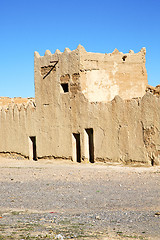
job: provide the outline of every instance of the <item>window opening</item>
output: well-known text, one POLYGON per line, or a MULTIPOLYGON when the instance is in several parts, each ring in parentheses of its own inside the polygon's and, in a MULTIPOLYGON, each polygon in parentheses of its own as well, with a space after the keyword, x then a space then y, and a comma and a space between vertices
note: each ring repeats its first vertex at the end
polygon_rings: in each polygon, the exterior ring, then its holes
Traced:
POLYGON ((37 156, 36 145, 36 137, 34 136, 30 136, 29 139, 29 159, 32 160, 37 160, 37 156))
POLYGON ((80 133, 73 133, 72 136, 72 155, 73 161, 77 162, 81 162, 81 153, 80 138, 80 133))
POLYGON ((126 61, 127 56, 126 55, 121 58, 123 59, 121 60, 126 61))
POLYGON ((69 92, 69 90, 68 83, 61 83, 62 92, 64 93, 69 92))

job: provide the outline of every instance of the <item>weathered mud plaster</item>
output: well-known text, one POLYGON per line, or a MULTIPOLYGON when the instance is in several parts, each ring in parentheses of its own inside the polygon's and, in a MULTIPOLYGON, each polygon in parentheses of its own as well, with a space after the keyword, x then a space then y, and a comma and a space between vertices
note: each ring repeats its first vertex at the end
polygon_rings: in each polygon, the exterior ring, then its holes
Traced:
POLYGON ((35 103, 33 100, 21 105, 13 104, 3 107, 0 112, 0 152, 14 152, 19 153, 32 159, 48 157, 71 159, 79 162, 83 161, 94 162, 98 161, 109 162, 121 162, 131 164, 142 164, 149 165, 160 164, 160 100, 159 95, 154 96, 152 91, 145 93, 148 85, 145 64, 145 47, 138 53, 130 52, 126 54, 121 53, 117 49, 111 54, 88 53, 80 44, 77 49, 72 51, 67 48, 62 54, 58 49, 53 55, 48 49, 44 56, 40 56, 36 51, 35 56, 35 103))

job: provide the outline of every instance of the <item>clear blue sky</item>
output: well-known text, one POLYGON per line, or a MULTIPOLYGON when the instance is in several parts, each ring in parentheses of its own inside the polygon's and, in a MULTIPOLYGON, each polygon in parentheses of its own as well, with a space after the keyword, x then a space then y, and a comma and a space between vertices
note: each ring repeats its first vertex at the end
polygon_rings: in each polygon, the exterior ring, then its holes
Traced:
POLYGON ((154 86, 160 84, 160 0, 83 0, 79 1, 73 0, 42 0, 0 0, 0 92, 0 96, 6 96, 13 97, 17 96, 26 97, 34 97, 34 51, 38 51, 42 56, 48 48, 53 54, 57 48, 64 52, 65 46, 73 50, 77 47, 79 43, 83 45, 87 51, 107 53, 111 52, 116 48, 125 53, 131 49, 137 52, 143 47, 147 48, 146 63, 149 84, 154 86))

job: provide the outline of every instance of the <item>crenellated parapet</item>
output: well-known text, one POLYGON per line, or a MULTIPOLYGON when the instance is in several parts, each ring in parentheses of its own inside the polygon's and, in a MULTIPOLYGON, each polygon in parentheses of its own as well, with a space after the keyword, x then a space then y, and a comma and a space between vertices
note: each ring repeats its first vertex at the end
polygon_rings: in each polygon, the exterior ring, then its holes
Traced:
POLYGON ((160 85, 158 85, 154 87, 150 85, 147 85, 146 90, 146 92, 149 92, 153 94, 153 95, 157 95, 160 96, 160 85))
POLYGON ((5 97, 0 97, 0 110, 3 106, 3 108, 7 109, 10 104, 12 107, 13 108, 15 104, 18 106, 19 109, 23 103, 26 107, 30 102, 34 104, 32 105, 35 105, 35 99, 33 98, 25 98, 17 97, 13 98, 5 97))
POLYGON ((16 118, 17 117, 19 118, 21 115, 22 114, 26 113, 27 116, 27 113, 34 113, 36 111, 36 107, 34 102, 32 101, 28 101, 28 103, 23 103, 19 104, 15 103, 9 103, 9 105, 0 106, 0 112, 1 124, 4 118, 4 120, 7 118, 11 120, 16 118))
MULTIPOLYGON (((65 48, 63 52, 62 52, 58 49, 53 53, 52 54, 50 50, 46 50, 44 56, 40 56, 40 54, 36 51, 35 50, 34 56, 37 58, 41 58, 49 56, 55 57, 54 56, 60 55, 63 54, 61 55, 70 54, 72 52, 76 52, 82 55, 83 54, 87 53, 87 52, 83 46, 80 43, 77 48, 74 50, 70 50, 69 48, 65 48)), ((129 51, 130 52, 126 53, 120 52, 116 47, 112 53, 100 53, 88 52, 90 54, 95 54, 100 56, 105 55, 112 56, 117 55, 117 54, 121 56, 124 55, 124 57, 127 53, 128 56, 131 55, 141 55, 145 57, 146 53, 146 48, 144 47, 142 47, 140 51, 137 53, 136 54, 133 50, 129 50, 129 51)))

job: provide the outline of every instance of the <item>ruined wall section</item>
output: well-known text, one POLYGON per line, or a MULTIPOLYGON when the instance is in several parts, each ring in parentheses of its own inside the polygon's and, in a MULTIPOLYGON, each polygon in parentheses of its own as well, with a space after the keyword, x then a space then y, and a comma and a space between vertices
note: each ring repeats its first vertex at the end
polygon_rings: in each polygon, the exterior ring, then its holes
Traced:
POLYGON ((12 153, 18 153, 27 157, 29 156, 29 136, 34 136, 35 134, 35 121, 36 123, 35 114, 35 105, 31 102, 29 102, 27 105, 22 104, 18 106, 17 104, 12 105, 11 103, 8 107, 2 107, 0 111, 0 133, 1 131, 0 138, 0 152, 3 153, 7 152, 12 153))
POLYGON ((142 97, 145 93, 146 86, 148 82, 147 79, 147 74, 145 66, 145 57, 146 51, 143 47, 139 53, 134 53, 131 49, 130 52, 125 54, 115 49, 113 53, 104 54, 96 53, 92 53, 86 52, 84 48, 81 46, 80 63, 80 76, 82 92, 89 101, 90 102, 106 102, 110 101, 117 95, 124 99, 130 99, 136 97, 142 97))

